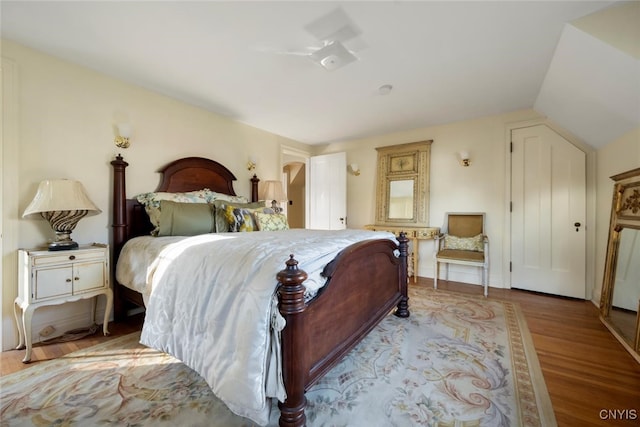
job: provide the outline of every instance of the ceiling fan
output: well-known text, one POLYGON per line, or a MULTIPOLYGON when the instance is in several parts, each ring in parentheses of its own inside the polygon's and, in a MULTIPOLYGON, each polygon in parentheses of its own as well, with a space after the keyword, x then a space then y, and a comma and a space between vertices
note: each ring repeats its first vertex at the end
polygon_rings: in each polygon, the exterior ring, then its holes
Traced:
POLYGON ((335 70, 358 60, 358 57, 349 49, 343 43, 356 38, 361 34, 360 29, 356 26, 341 8, 336 8, 327 14, 313 21, 303 28, 321 42, 322 46, 312 46, 308 47, 303 51, 271 51, 273 53, 285 55, 292 55, 306 57, 313 62, 329 71, 335 70))

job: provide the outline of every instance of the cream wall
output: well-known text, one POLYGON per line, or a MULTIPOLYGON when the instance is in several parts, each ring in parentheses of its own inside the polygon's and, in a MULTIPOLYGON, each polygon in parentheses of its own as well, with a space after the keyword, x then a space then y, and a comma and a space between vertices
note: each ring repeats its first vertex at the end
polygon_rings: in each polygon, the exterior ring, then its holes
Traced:
MULTIPOLYGON (((170 161, 183 156, 201 156, 215 159, 229 168, 238 180, 234 186, 238 194, 250 196, 250 176, 245 166, 250 155, 258 160, 256 172, 261 179, 279 179, 280 144, 307 150, 308 146, 246 125, 52 57, 2 39, 2 58, 13 65, 17 76, 15 85, 17 109, 17 140, 4 140, 4 155, 15 148, 14 158, 3 158, 3 165, 17 165, 16 182, 5 186, 3 200, 16 200, 17 209, 3 210, 3 225, 18 224, 13 243, 3 241, 3 268, 2 341, 4 350, 17 343, 12 307, 17 288, 13 255, 19 247, 29 248, 43 244, 53 236, 49 225, 43 220, 28 220, 19 218, 33 196, 40 180, 54 178, 67 178, 82 181, 92 200, 103 210, 101 214, 81 220, 72 236, 80 243, 109 241, 111 218, 109 207, 112 191, 110 162, 119 151, 130 165, 127 169, 127 192, 129 196, 155 189, 159 181, 159 175, 153 172, 170 161), (130 149, 120 150, 114 145, 114 123, 128 121, 133 127, 130 149)), ((89 302, 84 301, 62 306, 46 307, 37 310, 33 320, 35 337, 43 326, 51 324, 60 332, 87 324, 89 302)))
MULTIPOLYGON (((532 124, 546 121, 534 110, 523 110, 495 116, 395 133, 376 137, 331 144, 317 149, 319 154, 341 151, 347 151, 347 164, 354 162, 360 164, 361 176, 348 175, 348 226, 354 229, 375 221, 376 147, 432 139, 430 185, 430 225, 442 226, 445 212, 452 211, 475 211, 486 212, 487 230, 490 240, 490 285, 497 287, 510 287, 508 266, 510 245, 509 241, 508 214, 509 170, 508 141, 509 129, 520 124, 532 124), (469 151, 472 164, 468 167, 460 166, 456 153, 462 150, 469 151)), ((418 276, 433 277, 433 242, 424 240, 420 246, 418 276)), ((451 279, 478 285, 481 281, 480 269, 461 266, 451 266, 451 279)), ((593 283, 593 272, 587 272, 587 295, 591 295, 593 283)), ((586 259, 593 259, 593 255, 588 253, 586 259)), ((587 167, 591 175, 591 168, 589 161, 587 167)), ((587 191, 592 192, 592 185, 587 191)))
POLYGON ((623 172, 640 167, 640 127, 611 142, 597 151, 597 187, 596 191, 597 197, 596 228, 596 283, 594 295, 594 301, 599 302, 602 286, 607 245, 613 190, 613 182, 609 177, 623 172))

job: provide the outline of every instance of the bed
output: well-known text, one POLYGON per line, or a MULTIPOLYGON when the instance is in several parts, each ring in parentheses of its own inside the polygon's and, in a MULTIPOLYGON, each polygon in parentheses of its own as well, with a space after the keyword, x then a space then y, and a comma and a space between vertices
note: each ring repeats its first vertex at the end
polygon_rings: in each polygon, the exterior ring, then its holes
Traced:
MULTIPOLYGON (((407 238, 402 234, 396 239, 378 237, 357 241, 342 248, 321 268, 322 286, 310 297, 305 286, 308 275, 304 268, 312 263, 298 265, 296 253, 281 258, 281 268, 274 268, 270 275, 274 280, 272 305, 275 311, 272 317, 281 319, 283 328, 279 331, 271 331, 269 363, 276 362, 286 396, 279 400, 280 426, 305 426, 305 392, 336 364, 393 309, 395 316, 409 317, 407 289, 407 238)), ((234 176, 226 167, 212 160, 196 157, 189 157, 174 161, 160 169, 161 181, 155 191, 171 193, 191 192, 205 188, 217 193, 236 196, 233 186, 234 176)), ((117 266, 121 252, 140 238, 149 235, 153 227, 143 205, 135 199, 127 199, 125 173, 128 164, 119 154, 111 163, 113 167, 113 235, 114 261, 112 265, 117 266)), ((161 291, 156 291, 146 298, 139 292, 114 281, 114 306, 116 319, 123 320, 130 306, 143 306, 147 300, 147 315, 152 317, 161 291)), ((255 233, 227 233, 214 236, 195 236, 190 240, 224 240, 230 235, 239 239, 257 238, 274 241, 275 232, 266 231, 255 233)), ((295 241, 303 230, 293 230, 278 235, 277 240, 298 248, 305 248, 295 241)), ((259 179, 255 175, 251 180, 251 201, 257 201, 259 179)), ((312 246, 299 252, 315 251, 316 240, 310 239, 312 246)), ((156 325, 148 325, 149 317, 145 321, 145 328, 153 329, 156 325)), ((200 252, 208 253, 204 246, 197 245, 200 252)), ((314 236, 321 233, 309 229, 308 233, 314 236)), ((193 260, 193 254, 183 254, 193 260)), ((162 331, 154 337, 164 337, 162 331)), ((240 282, 253 281, 250 277, 240 282)), ((181 261, 172 265, 183 265, 181 261)))

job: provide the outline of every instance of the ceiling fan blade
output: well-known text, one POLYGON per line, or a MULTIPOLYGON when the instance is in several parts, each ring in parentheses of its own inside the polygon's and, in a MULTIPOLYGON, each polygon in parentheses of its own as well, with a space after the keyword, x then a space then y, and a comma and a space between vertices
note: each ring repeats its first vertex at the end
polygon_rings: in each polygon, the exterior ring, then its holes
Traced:
POLYGON ((344 42, 356 37, 361 34, 361 30, 355 25, 341 7, 335 9, 308 24, 303 28, 319 40, 324 42, 335 41, 344 42))
POLYGON ((254 49, 258 51, 263 53, 280 55, 303 56, 309 56, 321 48, 312 47, 308 47, 298 50, 294 50, 282 49, 282 47, 277 47, 272 44, 268 43, 263 43, 254 47, 254 49))

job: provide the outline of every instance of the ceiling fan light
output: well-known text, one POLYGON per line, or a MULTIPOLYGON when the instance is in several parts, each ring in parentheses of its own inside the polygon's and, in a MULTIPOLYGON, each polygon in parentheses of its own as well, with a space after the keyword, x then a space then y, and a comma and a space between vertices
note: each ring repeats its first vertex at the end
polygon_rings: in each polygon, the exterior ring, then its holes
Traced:
POLYGON ((392 91, 393 87, 391 84, 387 84, 380 86, 378 89, 378 91, 380 95, 386 95, 390 93, 392 91))
POLYGON ((331 71, 340 68, 349 63, 356 61, 358 58, 346 49, 341 43, 335 41, 328 44, 324 47, 316 51, 310 55, 311 60, 315 62, 327 70, 331 71))

